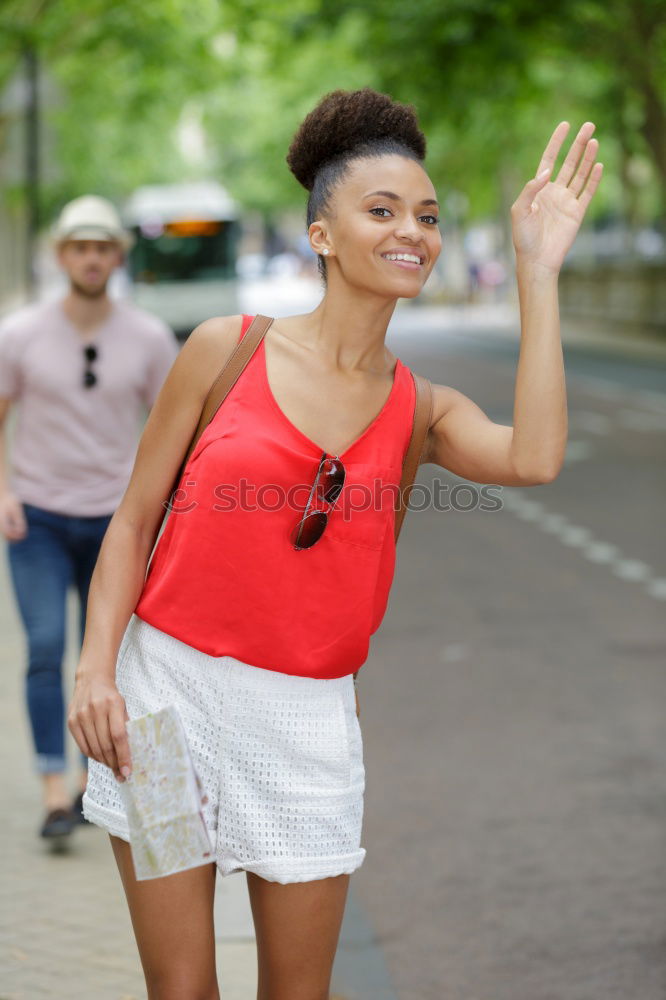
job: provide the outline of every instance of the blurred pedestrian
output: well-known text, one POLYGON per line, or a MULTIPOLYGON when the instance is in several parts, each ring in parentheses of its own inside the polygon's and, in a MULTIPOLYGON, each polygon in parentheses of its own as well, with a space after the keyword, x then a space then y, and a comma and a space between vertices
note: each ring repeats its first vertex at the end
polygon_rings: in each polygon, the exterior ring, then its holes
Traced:
MULTIPOLYGON (((151 556, 168 498, 215 374, 249 327, 251 316, 220 317, 203 322, 185 344, 149 417, 127 490, 105 537, 91 586, 90 609, 68 724, 81 749, 93 757, 84 806, 87 817, 109 832, 132 917, 149 995, 218 998, 213 920, 215 875, 246 871, 258 947, 259 997, 307 1000, 326 998, 351 875, 367 853, 360 844, 365 774, 353 682, 386 609, 395 563, 393 504, 381 501, 397 486, 412 430, 416 393, 409 369, 386 348, 385 337, 397 300, 418 297, 441 251, 438 198, 424 166, 425 142, 413 109, 367 89, 329 94, 306 118, 289 148, 288 165, 309 192, 308 231, 325 283, 324 297, 312 312, 275 320, 191 454, 180 477, 181 495, 151 556), (215 851, 210 863, 149 882, 135 879, 122 784, 132 770, 125 721, 170 705, 178 708, 207 797, 202 813, 215 851)), ((562 466, 566 442, 566 402, 557 305, 557 274, 600 179, 588 122, 577 136, 556 181, 548 178, 567 131, 558 125, 541 159, 540 174, 525 185, 512 210, 523 327, 512 427, 495 423, 470 399, 450 386, 433 386, 433 410, 421 459, 477 482, 529 486, 552 481, 562 466)), ((161 849, 175 830, 166 823, 161 849)))
POLYGON ((492 302, 498 302, 501 298, 501 290, 506 283, 507 275, 506 269, 500 260, 496 259, 491 259, 483 263, 480 267, 478 276, 480 287, 485 290, 488 290, 488 299, 492 302))
POLYGON ((62 665, 65 642, 66 595, 72 584, 78 592, 81 640, 83 636, 89 583, 104 533, 128 481, 144 411, 151 407, 178 350, 174 335, 158 318, 107 295, 107 283, 132 243, 112 204, 97 196, 82 196, 64 207, 53 233, 59 264, 70 282, 65 298, 31 305, 6 318, 0 326, 0 530, 7 540, 11 577, 27 641, 26 697, 34 744, 36 769, 42 778, 45 815, 40 834, 61 843, 83 819, 81 802, 87 779, 86 756, 82 758, 77 795, 73 801, 66 784, 65 728, 62 665), (5 460, 5 429, 13 406, 17 410, 9 463, 5 460))

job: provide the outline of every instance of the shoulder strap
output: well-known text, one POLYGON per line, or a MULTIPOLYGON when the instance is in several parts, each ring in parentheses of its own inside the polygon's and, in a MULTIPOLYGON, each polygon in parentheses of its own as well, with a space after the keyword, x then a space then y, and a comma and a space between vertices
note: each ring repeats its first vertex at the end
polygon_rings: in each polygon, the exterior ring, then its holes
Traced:
POLYGON ((432 386, 429 380, 421 376, 411 372, 415 385, 415 408, 411 435, 404 461, 400 486, 399 503, 396 507, 395 524, 395 541, 397 542, 406 512, 409 499, 432 418, 433 399, 432 386))
POLYGON ((240 376, 271 325, 274 319, 257 313, 244 335, 239 341, 213 383, 206 397, 198 424, 176 478, 176 486, 180 478, 183 470, 201 435, 240 376))

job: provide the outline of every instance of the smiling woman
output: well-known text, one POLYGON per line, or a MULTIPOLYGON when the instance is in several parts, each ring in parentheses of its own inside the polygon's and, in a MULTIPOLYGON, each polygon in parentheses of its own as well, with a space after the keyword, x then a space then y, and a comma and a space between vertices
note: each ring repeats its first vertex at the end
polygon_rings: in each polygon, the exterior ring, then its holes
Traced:
MULTIPOLYGON (((415 220, 436 229, 438 222, 438 204, 429 180, 422 168, 426 150, 426 139, 419 127, 414 109, 394 101, 385 95, 366 88, 356 92, 335 91, 322 100, 304 120, 290 146, 287 161, 294 175, 310 193, 307 208, 307 222, 314 247, 319 250, 319 269, 326 284, 328 269, 324 258, 335 251, 318 239, 321 230, 315 225, 323 216, 332 219, 340 210, 338 203, 342 181, 344 190, 349 192, 350 173, 354 173, 354 197, 363 211, 388 222, 397 216, 416 212, 415 220), (384 161, 395 161, 393 174, 400 182, 399 189, 363 191, 367 181, 370 185, 377 175, 377 161, 380 157, 384 161), (399 191, 413 176, 417 186, 416 191, 409 189, 409 204, 399 191), (406 160, 411 160, 415 166, 409 175, 405 174, 406 160), (426 196, 419 199, 419 189, 428 189, 426 196), (335 193, 336 211, 331 210, 335 193)), ((418 270, 429 264, 421 276, 424 282, 429 274, 441 246, 438 236, 431 241, 431 254, 427 255, 415 247, 408 255, 402 245, 380 252, 383 259, 400 264, 404 270, 418 270)))
MULTIPOLYGON (((364 861, 361 840, 365 775, 354 681, 386 609, 395 566, 395 492, 413 435, 418 386, 427 388, 385 345, 387 329, 398 299, 418 296, 441 250, 437 196, 424 165, 426 143, 412 108, 367 89, 327 94, 304 120, 288 151, 289 166, 308 191, 307 228, 326 285, 322 300, 311 313, 280 318, 264 327, 260 343, 251 337, 252 316, 221 316, 202 323, 188 338, 146 423, 128 489, 106 535, 90 591, 86 632, 69 725, 82 750, 92 758, 85 815, 111 833, 151 996, 218 997, 212 910, 214 865, 138 885, 133 871, 122 799, 115 784, 132 774, 124 720, 176 703, 207 792, 206 820, 220 874, 246 871, 258 946, 259 1000, 323 1000, 327 997, 350 876, 364 861), (189 498, 188 513, 172 514, 150 559, 168 498, 215 375, 245 336, 256 347, 237 379, 178 477, 189 498), (305 494, 305 501, 272 504, 243 500, 221 513, 214 500, 223 484, 240 496, 305 494)), ((450 386, 432 386, 433 404, 420 457, 480 483, 531 485, 551 480, 559 471, 566 439, 566 405, 557 305, 556 274, 600 179, 591 122, 582 127, 555 182, 547 181, 569 125, 561 123, 550 138, 535 178, 528 182, 512 209, 522 327, 513 427, 496 424, 471 400, 450 386)))

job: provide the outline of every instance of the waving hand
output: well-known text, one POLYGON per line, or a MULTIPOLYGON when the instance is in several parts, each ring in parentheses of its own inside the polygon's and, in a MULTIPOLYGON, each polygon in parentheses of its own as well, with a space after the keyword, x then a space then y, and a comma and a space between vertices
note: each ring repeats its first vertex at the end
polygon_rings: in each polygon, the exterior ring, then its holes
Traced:
POLYGON ((582 125, 555 179, 550 181, 556 160, 570 127, 569 122, 563 121, 555 129, 544 151, 535 177, 527 183, 511 208, 513 240, 516 256, 523 262, 557 273, 574 241, 587 209, 600 182, 604 165, 595 162, 599 143, 591 137, 595 129, 594 123, 587 122, 582 125))

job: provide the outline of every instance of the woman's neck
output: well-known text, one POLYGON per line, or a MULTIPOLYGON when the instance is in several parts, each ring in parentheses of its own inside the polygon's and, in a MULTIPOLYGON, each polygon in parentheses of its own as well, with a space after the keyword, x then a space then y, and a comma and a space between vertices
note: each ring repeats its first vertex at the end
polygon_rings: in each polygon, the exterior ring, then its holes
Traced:
POLYGON ((382 373, 392 369, 391 357, 385 346, 385 337, 397 300, 388 300, 375 295, 363 294, 353 289, 342 290, 329 288, 318 306, 310 313, 303 317, 303 332, 307 329, 308 344, 322 353, 333 367, 349 371, 360 370, 382 373))

